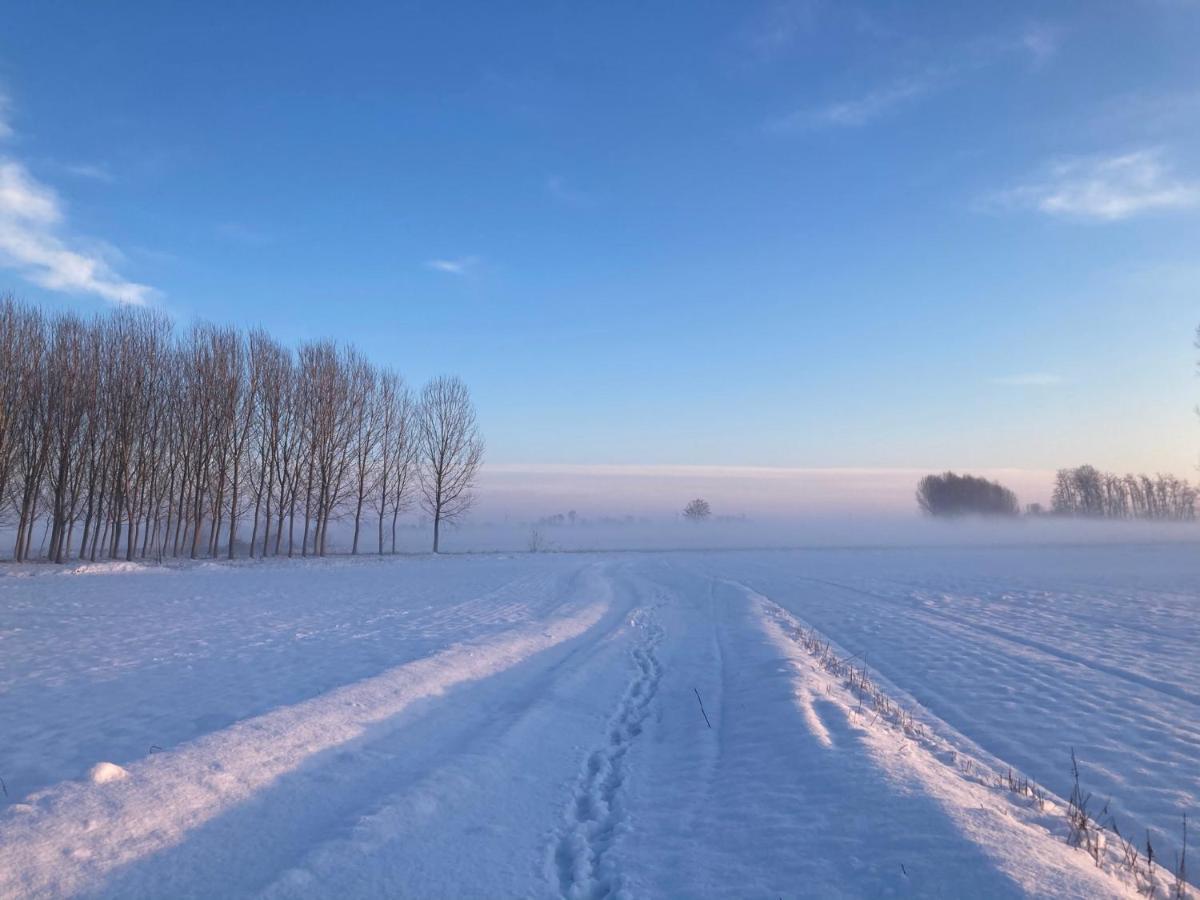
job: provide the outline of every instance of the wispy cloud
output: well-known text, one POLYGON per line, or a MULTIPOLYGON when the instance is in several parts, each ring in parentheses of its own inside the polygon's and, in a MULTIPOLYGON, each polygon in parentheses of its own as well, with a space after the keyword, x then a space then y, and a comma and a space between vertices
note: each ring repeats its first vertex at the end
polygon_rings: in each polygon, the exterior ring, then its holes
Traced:
POLYGON ((829 103, 799 109, 768 121, 765 129, 770 132, 783 133, 838 128, 855 128, 864 126, 951 87, 975 73, 1019 59, 1028 59, 1039 66, 1057 54, 1060 41, 1060 29, 1045 23, 1034 23, 1017 32, 988 36, 943 50, 935 62, 871 88, 858 95, 829 103))
POLYGON ((768 130, 778 132, 789 132, 832 127, 860 127, 926 95, 937 85, 937 79, 930 74, 903 78, 857 97, 814 108, 799 110, 776 119, 768 123, 768 130))
MULTIPOLYGON (((70 235, 63 204, 54 190, 34 177, 22 162, 0 153, 0 267, 13 269, 28 281, 50 290, 79 294, 93 294, 115 303, 143 305, 156 293, 151 287, 126 280, 113 270, 111 262, 120 258, 119 252, 105 243, 70 235)), ((0 92, 0 140, 12 137, 13 131, 8 115, 11 106, 6 95, 0 92)))
POLYGON ((73 163, 63 165, 62 170, 71 176, 107 183, 113 183, 115 178, 109 169, 103 165, 94 163, 73 163))
POLYGON ((1053 59, 1059 52, 1065 31, 1061 24, 1045 21, 1032 21, 1017 30, 1010 29, 982 36, 969 42, 962 47, 956 63, 962 69, 982 68, 1007 62, 1025 62, 1037 68, 1053 59))
POLYGON ((0 156, 0 265, 14 269, 31 282, 47 289, 69 293, 93 294, 115 303, 143 305, 155 294, 151 287, 122 279, 106 260, 98 245, 64 236, 65 220, 62 204, 53 190, 35 179, 20 162, 0 156))
POLYGON ((1063 378, 1056 374, 1040 372, 1024 373, 989 378, 989 383, 996 385, 1009 386, 1024 386, 1039 387, 1059 385, 1063 383, 1063 378))
POLYGON ((744 34, 745 44, 756 57, 763 60, 769 60, 788 50, 796 41, 799 36, 811 28, 820 4, 818 0, 776 0, 769 4, 750 23, 744 34))
POLYGON ((1029 55, 1035 65, 1040 65, 1048 61, 1057 54, 1060 43, 1060 30, 1045 23, 1035 23, 1028 26, 1021 34, 1017 43, 1018 47, 1029 55))
POLYGON ((1052 216, 1086 221, 1113 222, 1152 212, 1200 207, 1200 182, 1178 176, 1158 148, 1142 150, 1109 156, 1078 157, 1055 161, 1046 167, 1044 172, 988 198, 986 205, 1000 208, 1033 210, 1052 216))
POLYGON ((572 185, 567 179, 560 175, 555 174, 547 177, 545 183, 545 188, 548 194, 555 200, 564 205, 579 208, 591 206, 594 198, 589 194, 572 185))
POLYGON ((1112 97, 1103 104, 1098 114, 1091 116, 1090 121, 1080 124, 1106 136, 1116 135, 1128 140, 1155 141, 1185 133, 1200 120, 1200 90, 1190 88, 1156 93, 1133 91, 1112 97))
POLYGON ((466 275, 479 264, 480 260, 476 255, 458 258, 440 259, 431 259, 426 262, 427 267, 436 271, 459 276, 466 275))
POLYGON ((264 231, 240 222, 231 221, 218 224, 215 229, 218 235, 234 242, 251 246, 260 246, 271 243, 273 239, 272 235, 264 231))

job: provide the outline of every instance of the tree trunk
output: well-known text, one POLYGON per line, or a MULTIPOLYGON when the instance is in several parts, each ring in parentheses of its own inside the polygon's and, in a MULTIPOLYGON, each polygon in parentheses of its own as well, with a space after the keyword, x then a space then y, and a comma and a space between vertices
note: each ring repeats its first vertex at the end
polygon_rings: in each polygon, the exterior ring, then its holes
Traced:
POLYGON ((238 517, 237 507, 239 496, 239 464, 235 461, 232 474, 231 497, 228 542, 228 559, 234 559, 234 547, 238 517))
POLYGON ((352 555, 357 555, 360 530, 360 523, 363 500, 361 492, 359 496, 355 514, 355 524, 352 545, 352 555))

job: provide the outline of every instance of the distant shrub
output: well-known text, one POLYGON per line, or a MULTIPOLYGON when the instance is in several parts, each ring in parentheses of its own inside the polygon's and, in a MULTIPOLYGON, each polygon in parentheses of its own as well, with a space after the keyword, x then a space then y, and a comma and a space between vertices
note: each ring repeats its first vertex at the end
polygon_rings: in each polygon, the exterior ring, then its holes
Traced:
POLYGON ((700 497, 689 502, 685 508, 683 514, 685 518, 691 521, 702 521, 710 517, 711 513, 711 508, 708 502, 700 497))
POLYGON ((998 483, 979 477, 946 472, 940 475, 928 475, 919 482, 916 497, 922 511, 932 516, 945 517, 966 515, 1015 516, 1019 510, 1018 500, 1014 492, 998 483))

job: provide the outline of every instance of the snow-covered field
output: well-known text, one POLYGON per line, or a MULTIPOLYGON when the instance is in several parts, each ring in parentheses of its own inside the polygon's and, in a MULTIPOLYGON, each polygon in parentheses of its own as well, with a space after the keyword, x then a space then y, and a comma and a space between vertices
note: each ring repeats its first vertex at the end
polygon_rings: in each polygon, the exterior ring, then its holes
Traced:
POLYGON ((0 570, 0 896, 377 896, 456 897, 1137 896, 1133 879, 1108 852, 1100 865, 1066 842, 1071 748, 1097 814, 1106 803, 1124 833, 1150 838, 1164 864, 1175 862, 1182 812, 1200 813, 1200 549, 1193 544, 487 555, 147 567, 121 564, 0 570), (817 661, 814 638, 870 673, 885 709, 817 661), (1044 806, 996 784, 1010 766, 1050 791, 1044 806))

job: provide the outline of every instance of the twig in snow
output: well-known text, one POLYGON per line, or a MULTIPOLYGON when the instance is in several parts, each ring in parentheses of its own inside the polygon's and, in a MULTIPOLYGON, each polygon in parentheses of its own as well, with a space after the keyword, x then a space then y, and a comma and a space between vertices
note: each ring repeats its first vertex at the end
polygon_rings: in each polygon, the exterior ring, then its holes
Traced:
POLYGON ((1177 857, 1177 864, 1175 870, 1175 882, 1172 888, 1172 898, 1178 898, 1178 900, 1186 900, 1187 894, 1186 854, 1187 848, 1187 816, 1184 812, 1182 820, 1182 851, 1177 857))
POLYGON ((709 729, 711 729, 711 724, 704 709, 702 700, 699 694, 698 689, 694 688, 694 691, 697 697, 703 717, 709 729))
POLYGON ((6 785, 2 777, 0 777, 0 790, 2 790, 4 795, 7 799, 8 795, 9 797, 6 785))
POLYGON ((1072 747, 1071 752, 1071 764, 1073 780, 1073 788, 1069 799, 1067 815, 1070 830, 1068 840, 1071 845, 1082 848, 1090 855, 1097 866, 1101 866, 1101 853, 1102 843, 1100 839, 1098 823, 1093 819, 1088 809, 1091 793, 1085 794, 1081 787, 1078 764, 1072 747))

